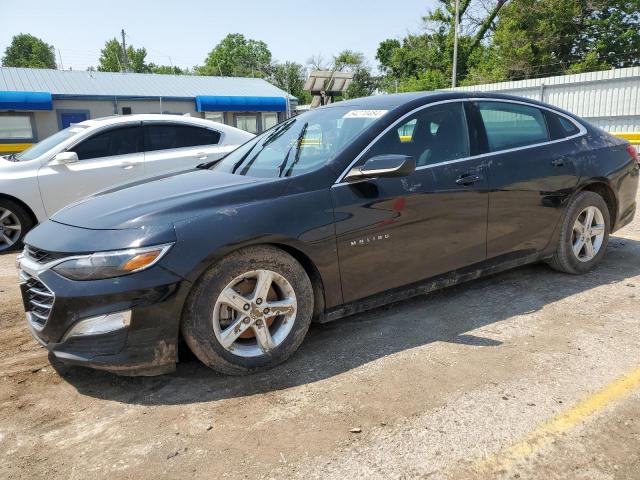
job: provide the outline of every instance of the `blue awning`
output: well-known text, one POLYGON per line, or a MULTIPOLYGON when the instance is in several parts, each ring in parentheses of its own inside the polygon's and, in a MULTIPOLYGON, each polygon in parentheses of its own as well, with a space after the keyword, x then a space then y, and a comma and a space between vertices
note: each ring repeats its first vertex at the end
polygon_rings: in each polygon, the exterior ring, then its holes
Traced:
POLYGON ((227 96, 196 96, 196 111, 200 112, 205 111, 215 112, 220 111, 287 111, 287 100, 283 97, 227 96))
POLYGON ((0 110, 51 110, 53 109, 51 92, 33 92, 11 91, 0 91, 0 110))

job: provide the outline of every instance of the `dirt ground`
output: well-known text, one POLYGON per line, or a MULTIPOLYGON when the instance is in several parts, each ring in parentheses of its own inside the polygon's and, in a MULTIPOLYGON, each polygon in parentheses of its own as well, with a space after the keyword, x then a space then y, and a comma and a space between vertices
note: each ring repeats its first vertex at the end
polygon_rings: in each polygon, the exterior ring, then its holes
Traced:
POLYGON ((18 292, 14 255, 0 256, 0 479, 33 479, 262 478, 590 479, 640 479, 640 218, 611 239, 606 258, 597 270, 581 277, 559 274, 542 265, 532 265, 312 329, 300 351, 286 363, 267 373, 241 378, 218 376, 192 359, 179 364, 176 373, 154 378, 125 378, 106 373, 49 363, 46 353, 28 334, 18 292))

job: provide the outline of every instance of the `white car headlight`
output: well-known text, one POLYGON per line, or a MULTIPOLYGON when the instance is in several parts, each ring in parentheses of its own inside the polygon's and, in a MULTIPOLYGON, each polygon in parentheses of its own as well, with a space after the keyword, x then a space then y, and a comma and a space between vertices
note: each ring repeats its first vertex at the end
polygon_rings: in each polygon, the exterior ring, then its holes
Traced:
POLYGON ((99 252, 89 255, 75 257, 55 265, 52 270, 69 279, 82 281, 113 278, 126 275, 144 270, 156 264, 169 250, 173 244, 164 244, 159 246, 135 248, 118 251, 99 252))

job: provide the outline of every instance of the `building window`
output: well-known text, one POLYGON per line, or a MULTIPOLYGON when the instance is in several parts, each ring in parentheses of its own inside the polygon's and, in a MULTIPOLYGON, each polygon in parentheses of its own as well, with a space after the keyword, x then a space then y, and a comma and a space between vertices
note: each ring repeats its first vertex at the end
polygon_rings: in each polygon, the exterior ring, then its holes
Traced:
POLYGON ((262 115, 263 127, 263 131, 270 129, 278 123, 278 115, 277 113, 273 113, 269 112, 271 113, 263 113, 262 115))
POLYGON ((11 113, 9 114, 0 114, 0 139, 12 141, 31 141, 35 140, 35 136, 32 119, 32 115, 28 114, 11 113))
POLYGON ((205 119, 224 124, 225 123, 224 118, 224 113, 222 112, 206 112, 205 111, 204 116, 205 119))
POLYGON ((256 134, 258 133, 258 119, 257 115, 235 115, 236 127, 251 133, 256 134))
POLYGON ((58 128, 61 130, 66 128, 72 125, 80 123, 90 118, 90 110, 63 109, 57 109, 56 112, 58 120, 58 128))

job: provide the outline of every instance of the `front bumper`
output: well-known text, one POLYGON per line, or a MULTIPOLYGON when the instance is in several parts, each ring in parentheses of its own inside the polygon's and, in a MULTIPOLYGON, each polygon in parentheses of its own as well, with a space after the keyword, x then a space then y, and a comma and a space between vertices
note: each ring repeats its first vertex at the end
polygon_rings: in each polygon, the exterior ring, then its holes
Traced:
MULTIPOLYGON (((36 340, 50 351, 53 356, 65 363, 86 366, 126 375, 151 375, 164 373, 175 370, 180 318, 185 299, 190 287, 188 282, 158 265, 138 273, 113 279, 90 281, 72 281, 61 276, 49 269, 40 270, 33 262, 22 260, 19 264, 22 280, 21 287, 29 329, 36 340), (130 319, 127 326, 96 334, 68 335, 72 328, 84 320, 116 312, 130 312, 130 319), (43 286, 54 296, 45 303, 51 308, 44 311, 33 306, 33 283, 26 283, 25 278, 37 279, 37 291, 44 291, 43 286)), ((36 297, 36 302, 45 297, 36 297)))

